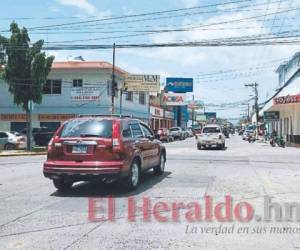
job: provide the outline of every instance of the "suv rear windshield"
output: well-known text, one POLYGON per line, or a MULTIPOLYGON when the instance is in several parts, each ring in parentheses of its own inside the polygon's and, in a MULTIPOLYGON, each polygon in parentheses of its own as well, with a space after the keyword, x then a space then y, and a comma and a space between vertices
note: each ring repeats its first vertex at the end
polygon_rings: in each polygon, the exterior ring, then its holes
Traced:
POLYGON ((179 128, 171 128, 170 131, 179 131, 179 128))
POLYGON ((63 138, 70 137, 94 137, 111 138, 112 136, 112 120, 105 120, 85 119, 80 119, 76 120, 73 120, 67 123, 64 127, 61 133, 61 137, 63 138))
POLYGON ((220 133, 221 131, 219 127, 207 127, 203 129, 203 133, 220 133))

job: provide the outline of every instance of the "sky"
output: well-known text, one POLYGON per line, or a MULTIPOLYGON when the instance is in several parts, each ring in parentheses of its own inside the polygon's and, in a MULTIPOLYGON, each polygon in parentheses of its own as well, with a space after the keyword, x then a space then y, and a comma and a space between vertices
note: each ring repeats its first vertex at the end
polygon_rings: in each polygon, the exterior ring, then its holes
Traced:
MULTIPOLYGON (((199 41, 211 39, 258 35, 282 32, 299 29, 300 9, 293 11, 283 12, 287 10, 300 8, 300 0, 251 0, 244 2, 224 4, 235 0, 155 0, 149 1, 121 0, 1 0, 0 29, 0 34, 6 36, 10 35, 6 31, 13 19, 21 26, 29 27, 29 34, 33 42, 39 39, 44 39, 46 45, 52 45, 56 43, 71 44, 96 44, 157 43, 199 41), (216 5, 178 12, 153 16, 126 18, 106 21, 92 22, 99 19, 176 9, 197 7, 206 5, 216 5), (91 21, 87 24, 76 25, 67 29, 56 28, 40 30, 30 30, 33 27, 76 22, 91 21), (145 34, 145 30, 174 29, 192 27, 197 27, 187 31, 150 34, 145 34), (247 19, 241 22, 233 20, 247 19), (277 14, 271 14, 275 12, 282 12, 277 14), (223 24, 212 25, 219 22, 223 24)), ((194 77, 194 99, 205 101, 207 111, 217 111, 219 117, 228 118, 236 118, 245 113, 246 106, 227 106, 228 103, 241 103, 251 98, 252 91, 243 85, 255 82, 259 83, 259 101, 262 102, 272 95, 278 87, 278 77, 275 71, 280 64, 289 59, 300 49, 300 45, 273 45, 271 46, 225 47, 172 48, 116 49, 116 64, 128 72, 139 74, 160 74, 163 83, 166 77, 194 77), (220 106, 214 108, 212 104, 220 106)), ((47 51, 47 55, 54 55, 57 61, 65 60, 71 56, 81 56, 86 60, 102 60, 112 62, 112 50, 82 50, 80 51, 47 51)), ((190 93, 187 98, 192 98, 190 93)))

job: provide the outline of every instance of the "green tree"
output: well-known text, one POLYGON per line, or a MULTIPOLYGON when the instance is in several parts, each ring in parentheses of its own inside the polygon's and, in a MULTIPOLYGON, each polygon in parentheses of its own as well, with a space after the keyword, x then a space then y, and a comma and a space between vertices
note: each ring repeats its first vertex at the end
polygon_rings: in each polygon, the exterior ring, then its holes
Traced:
POLYGON ((42 50, 44 42, 45 41, 41 40, 31 44, 29 36, 26 28, 20 29, 16 23, 13 21, 10 27, 11 36, 7 38, 0 36, 0 45, 4 50, 5 54, 1 61, 4 62, 4 68, 2 76, 9 86, 9 92, 12 93, 14 99, 14 103, 22 108, 26 112, 27 122, 27 149, 31 150, 31 111, 29 107, 29 103, 33 103, 42 104, 43 86, 51 69, 52 64, 54 57, 50 56, 48 58, 42 50))

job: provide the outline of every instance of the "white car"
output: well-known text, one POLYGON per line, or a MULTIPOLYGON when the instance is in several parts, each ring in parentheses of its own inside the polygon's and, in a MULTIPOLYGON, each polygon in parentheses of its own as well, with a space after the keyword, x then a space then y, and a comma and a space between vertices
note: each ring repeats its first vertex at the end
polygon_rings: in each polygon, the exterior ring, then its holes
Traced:
POLYGON ((20 136, 16 135, 13 133, 2 131, 0 131, 0 150, 12 150, 19 149, 25 147, 24 140, 25 139, 20 136))
POLYGON ((203 147, 210 147, 214 146, 220 149, 224 149, 225 147, 225 137, 220 126, 215 124, 211 124, 204 127, 201 134, 197 134, 196 138, 197 142, 197 147, 200 151, 202 148, 203 147))

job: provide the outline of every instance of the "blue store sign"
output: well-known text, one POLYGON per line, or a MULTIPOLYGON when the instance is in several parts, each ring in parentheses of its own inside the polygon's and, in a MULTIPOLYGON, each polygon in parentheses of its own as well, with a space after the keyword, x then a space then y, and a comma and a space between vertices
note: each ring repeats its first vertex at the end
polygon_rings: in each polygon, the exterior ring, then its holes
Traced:
POLYGON ((193 78, 166 78, 166 90, 172 92, 180 93, 193 92, 193 78))

